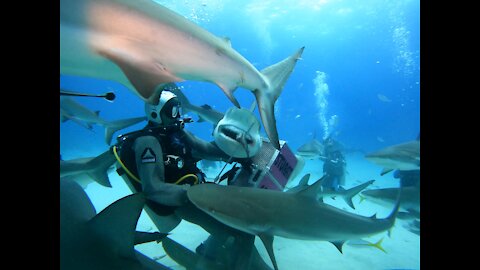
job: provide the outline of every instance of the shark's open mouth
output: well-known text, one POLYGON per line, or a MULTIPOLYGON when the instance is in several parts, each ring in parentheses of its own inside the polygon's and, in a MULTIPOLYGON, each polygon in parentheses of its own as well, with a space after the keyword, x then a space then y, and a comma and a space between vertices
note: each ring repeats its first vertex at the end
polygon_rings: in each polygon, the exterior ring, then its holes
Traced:
POLYGON ((220 127, 219 128, 219 133, 221 134, 226 138, 237 142, 242 144, 243 145, 251 145, 255 142, 250 134, 244 130, 232 125, 225 125, 220 127))

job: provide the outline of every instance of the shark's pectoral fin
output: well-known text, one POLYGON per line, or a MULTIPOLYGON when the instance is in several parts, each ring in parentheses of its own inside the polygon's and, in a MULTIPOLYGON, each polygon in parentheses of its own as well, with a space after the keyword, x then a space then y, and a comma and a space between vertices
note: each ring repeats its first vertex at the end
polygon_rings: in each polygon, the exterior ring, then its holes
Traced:
POLYGON ((385 168, 381 171, 380 175, 382 176, 392 171, 393 171, 393 169, 385 168))
POLYGON ((86 174, 93 179, 98 183, 103 186, 111 188, 112 186, 109 180, 107 172, 103 171, 93 171, 86 174))
POLYGON ((274 254, 273 247, 273 241, 274 237, 270 235, 262 234, 259 235, 259 237, 262 241, 264 245, 271 260, 275 270, 278 270, 278 268, 274 254))
POLYGON ((339 252, 343 254, 342 250, 343 244, 346 242, 344 241, 334 241, 330 242, 339 250, 339 252))
POLYGON ((234 90, 235 91, 237 87, 236 83, 235 85, 228 85, 224 83, 219 82, 215 82, 222 90, 232 103, 233 104, 238 108, 242 108, 241 107, 238 101, 233 94, 234 90))
POLYGON ((137 193, 135 194, 129 195, 118 200, 103 210, 88 222, 88 225, 92 231, 102 241, 116 247, 117 255, 127 258, 135 258, 135 252, 134 248, 135 238, 135 229, 142 210, 146 200, 143 193, 137 193))

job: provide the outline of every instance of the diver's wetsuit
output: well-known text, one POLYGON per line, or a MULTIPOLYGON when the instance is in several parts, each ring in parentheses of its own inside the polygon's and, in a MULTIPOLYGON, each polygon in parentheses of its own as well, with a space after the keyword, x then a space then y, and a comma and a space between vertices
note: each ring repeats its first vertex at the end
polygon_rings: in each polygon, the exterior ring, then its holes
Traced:
MULTIPOLYGON (((164 127, 149 123, 144 129, 120 136, 119 141, 120 158, 124 165, 136 178, 141 179, 141 183, 127 174, 128 180, 137 192, 142 191, 147 195, 147 204, 159 215, 171 215, 176 207, 183 205, 188 201, 184 184, 191 184, 203 182, 204 175, 196 164, 200 159, 205 158, 216 160, 228 160, 227 156, 212 144, 197 138, 183 129, 180 124, 164 127), (174 184, 180 179, 180 183, 174 184)), ((125 172, 125 168, 121 167, 117 170, 121 175, 125 172)))
POLYGON ((344 181, 345 173, 346 162, 343 155, 340 151, 336 151, 328 154, 324 162, 323 171, 326 176, 322 184, 322 186, 330 188, 336 190, 338 189, 340 185, 344 185, 344 181))

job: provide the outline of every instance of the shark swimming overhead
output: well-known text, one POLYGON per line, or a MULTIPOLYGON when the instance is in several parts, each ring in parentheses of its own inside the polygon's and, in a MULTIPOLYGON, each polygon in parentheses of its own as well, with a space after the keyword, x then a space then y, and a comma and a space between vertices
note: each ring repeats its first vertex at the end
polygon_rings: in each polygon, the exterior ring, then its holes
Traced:
POLYGON ((420 170, 420 142, 421 141, 417 140, 412 141, 390 146, 368 154, 364 157, 368 160, 384 168, 381 174, 381 176, 393 170, 420 170))
POLYGON ((189 199, 199 208, 221 222, 236 229, 250 234, 259 236, 265 246, 275 268, 278 269, 273 252, 273 236, 279 236, 287 238, 303 240, 331 241, 340 251, 345 241, 370 236, 390 229, 394 224, 399 205, 398 201, 394 209, 388 217, 379 220, 374 216, 366 217, 347 212, 318 201, 317 196, 321 187, 321 181, 317 181, 306 189, 295 193, 282 192, 264 189, 257 189, 245 187, 213 185, 200 185, 189 187, 187 194, 189 199))
POLYGON ((228 39, 219 38, 180 15, 151 0, 60 0, 60 70, 61 74, 87 76, 116 81, 122 83, 147 102, 158 86, 166 83, 190 80, 210 82, 218 85, 234 105, 240 107, 233 93, 239 86, 250 90, 256 97, 262 122, 269 139, 277 149, 281 149, 274 114, 274 105, 279 96, 297 61, 302 55, 304 48, 303 46, 290 56, 277 63, 259 71, 246 59, 234 49, 228 39))

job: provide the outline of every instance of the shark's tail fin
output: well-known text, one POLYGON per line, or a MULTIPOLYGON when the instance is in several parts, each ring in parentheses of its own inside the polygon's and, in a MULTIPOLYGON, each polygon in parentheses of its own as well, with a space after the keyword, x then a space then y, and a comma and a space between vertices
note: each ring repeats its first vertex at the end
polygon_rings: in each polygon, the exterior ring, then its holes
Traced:
POLYGON ((375 181, 376 180, 370 180, 366 182, 357 186, 351 188, 347 190, 344 190, 344 196, 342 196, 346 203, 353 209, 355 209, 352 199, 357 194, 375 181))
POLYGON ((111 122, 106 123, 105 126, 105 138, 107 145, 110 145, 111 140, 114 133, 119 130, 123 129, 140 122, 146 120, 146 117, 135 117, 137 118, 132 118, 119 120, 111 122))
POLYGON ((262 70, 261 73, 266 77, 268 84, 268 88, 264 90, 257 89, 254 93, 256 97, 257 102, 261 119, 268 137, 273 145, 278 149, 280 149, 279 140, 274 113, 274 105, 281 93, 286 82, 294 68, 297 61, 303 53, 304 47, 302 47, 296 52, 294 54, 283 60, 262 70))
POLYGON ((112 187, 108 177, 108 169, 113 165, 115 161, 115 157, 110 153, 110 150, 108 150, 103 153, 89 161, 86 165, 91 168, 87 174, 98 183, 103 186, 108 187, 112 187))

